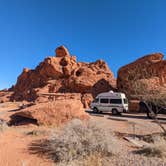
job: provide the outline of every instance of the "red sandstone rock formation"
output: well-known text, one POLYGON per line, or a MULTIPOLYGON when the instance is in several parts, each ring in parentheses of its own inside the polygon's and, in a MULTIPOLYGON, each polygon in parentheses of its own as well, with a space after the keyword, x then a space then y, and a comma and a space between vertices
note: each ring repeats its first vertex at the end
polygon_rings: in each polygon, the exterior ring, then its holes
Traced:
POLYGON ((84 112, 83 106, 79 99, 61 98, 52 102, 42 103, 29 107, 17 112, 11 116, 11 119, 10 124, 16 124, 16 125, 23 121, 24 123, 26 122, 25 118, 29 119, 33 119, 32 120, 39 125, 56 125, 58 126, 65 123, 70 120, 76 118, 83 120, 89 119, 89 115, 88 114, 84 112))
POLYGON ((77 62, 75 56, 71 56, 68 51, 64 46, 60 46, 55 50, 56 56, 52 57, 48 57, 35 68, 34 70, 24 69, 22 73, 18 78, 17 82, 14 88, 13 100, 17 100, 40 101, 49 101, 46 97, 44 99, 38 96, 39 93, 80 93, 82 96, 82 101, 84 101, 84 106, 88 105, 91 99, 99 93, 114 89, 116 85, 116 82, 112 72, 110 70, 105 62, 101 60, 95 61, 97 62, 89 63, 77 62))
POLYGON ((132 63, 120 68, 118 72, 117 85, 119 91, 122 91, 128 94, 128 96, 130 96, 135 93, 135 90, 137 87, 140 88, 138 93, 142 93, 146 91, 151 91, 157 89, 166 89, 166 60, 163 60, 163 54, 159 53, 154 53, 156 54, 151 54, 143 57, 139 59, 132 63), (142 86, 138 87, 140 84, 142 86), (136 86, 132 86, 135 85, 137 85, 136 86))

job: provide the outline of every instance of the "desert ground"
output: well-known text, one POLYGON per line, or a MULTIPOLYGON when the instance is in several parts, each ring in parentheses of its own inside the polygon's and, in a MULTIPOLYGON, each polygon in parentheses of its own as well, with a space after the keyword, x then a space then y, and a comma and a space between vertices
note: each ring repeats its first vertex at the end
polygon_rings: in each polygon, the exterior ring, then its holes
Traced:
MULTIPOLYGON (((85 110, 95 122, 101 125, 102 127, 113 131, 117 137, 117 141, 123 150, 119 154, 118 158, 111 158, 102 165, 162 165, 166 165, 165 160, 157 158, 144 157, 140 155, 133 155, 132 152, 138 149, 138 145, 124 139, 125 136, 133 137, 133 139, 138 136, 144 136, 149 134, 162 132, 159 126, 152 120, 148 119, 144 113, 126 113, 121 116, 113 116, 109 113, 95 114, 90 110, 85 110)), ((55 127, 52 126, 50 127, 33 125, 35 124, 22 124, 15 126, 5 126, 1 129, 0 134, 0 166, 32 166, 36 165, 41 166, 50 166, 55 165, 53 161, 49 158, 42 155, 37 154, 30 152, 29 148, 32 142, 48 138, 50 134, 55 127)), ((11 115, 17 110, 20 103, 4 103, 0 105, 0 119, 7 121, 9 121, 11 115)), ((166 126, 166 115, 160 115, 159 119, 165 128, 166 126)))

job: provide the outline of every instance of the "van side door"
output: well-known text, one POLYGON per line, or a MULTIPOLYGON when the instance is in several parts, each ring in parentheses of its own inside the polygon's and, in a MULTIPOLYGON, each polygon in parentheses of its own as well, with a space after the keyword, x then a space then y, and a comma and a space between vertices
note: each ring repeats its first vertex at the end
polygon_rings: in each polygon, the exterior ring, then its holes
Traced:
POLYGON ((109 105, 109 99, 107 98, 100 98, 100 103, 99 110, 102 111, 109 111, 109 107, 110 103, 109 105))
POLYGON ((110 101, 112 109, 115 109, 119 111, 117 112, 123 112, 122 105, 123 107, 122 103, 122 99, 120 98, 113 98, 115 99, 110 99, 110 101))

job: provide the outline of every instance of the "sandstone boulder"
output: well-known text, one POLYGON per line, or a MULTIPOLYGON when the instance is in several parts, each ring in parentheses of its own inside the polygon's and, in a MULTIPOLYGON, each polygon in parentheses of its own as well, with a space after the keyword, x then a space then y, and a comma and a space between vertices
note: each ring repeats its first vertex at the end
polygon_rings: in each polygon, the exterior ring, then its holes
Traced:
POLYGON ((139 92, 139 94, 151 91, 157 89, 166 89, 166 60, 163 60, 163 54, 159 53, 154 53, 156 54, 151 54, 143 57, 139 59, 132 63, 120 68, 118 72, 117 85, 119 91, 125 92, 128 96, 129 97, 131 97, 131 95, 136 93, 136 96, 139 92))
POLYGON ((90 104, 93 99, 93 97, 91 93, 86 93, 85 95, 84 93, 81 97, 81 101, 83 104, 84 109, 85 108, 89 108, 90 104))
POLYGON ((65 46, 61 46, 57 48, 56 47, 55 54, 56 52, 56 57, 61 57, 70 56, 69 52, 68 52, 67 48, 63 47, 65 46))
POLYGON ((89 119, 89 115, 84 112, 83 106, 80 100, 74 99, 61 99, 57 100, 53 101, 55 102, 50 102, 37 104, 33 106, 26 108, 12 115, 11 118, 10 124, 14 124, 16 125, 20 123, 22 118, 24 119, 23 121, 25 122, 25 118, 34 121, 39 125, 53 125, 57 126, 61 125, 74 118, 77 118, 82 120, 89 119), (18 118, 19 116, 19 120, 18 122, 18 118))

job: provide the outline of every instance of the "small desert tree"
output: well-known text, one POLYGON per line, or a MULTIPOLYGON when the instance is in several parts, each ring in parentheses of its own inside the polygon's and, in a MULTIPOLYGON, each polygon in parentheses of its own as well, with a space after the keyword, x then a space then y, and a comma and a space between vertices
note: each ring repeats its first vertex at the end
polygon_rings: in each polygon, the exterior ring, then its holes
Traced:
POLYGON ((161 124, 158 120, 156 114, 160 112, 161 110, 162 109, 166 107, 166 88, 155 89, 149 89, 148 86, 148 81, 146 82, 145 80, 147 79, 142 79, 140 80, 135 80, 132 82, 132 86, 133 92, 131 95, 131 98, 136 98, 144 102, 145 103, 152 118, 157 122, 164 132, 165 134, 166 132, 166 130, 161 124))

